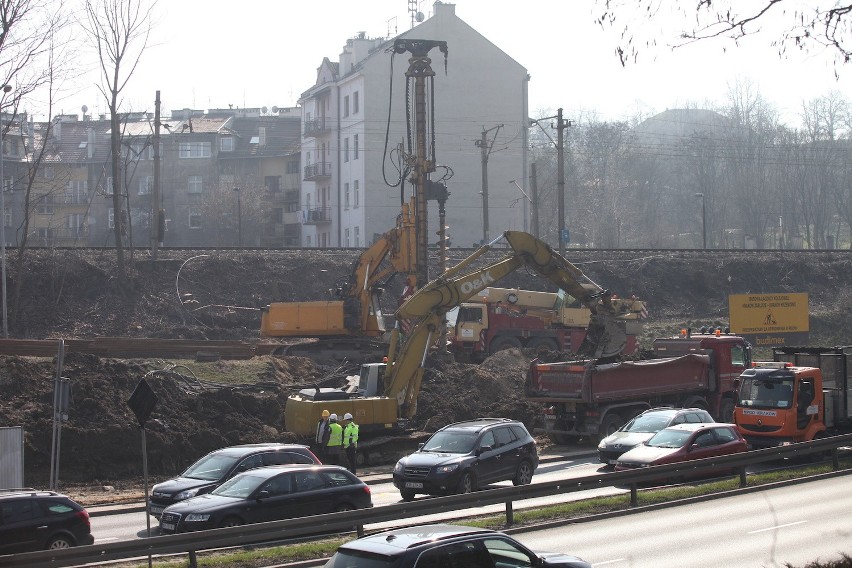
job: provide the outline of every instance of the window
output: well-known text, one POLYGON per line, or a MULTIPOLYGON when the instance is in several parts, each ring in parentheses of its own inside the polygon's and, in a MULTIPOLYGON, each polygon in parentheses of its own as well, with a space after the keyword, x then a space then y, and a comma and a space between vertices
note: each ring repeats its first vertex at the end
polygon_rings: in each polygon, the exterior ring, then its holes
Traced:
POLYGON ((361 227, 358 226, 354 227, 354 246, 356 247, 360 247, 360 228, 361 227))
POLYGON ((280 176, 265 176, 264 181, 266 187, 268 191, 272 192, 276 192, 280 191, 280 176))
POLYGON ((7 192, 15 190, 14 189, 14 179, 13 177, 10 177, 3 179, 3 191, 7 192))
POLYGON ((207 158, 211 156, 211 146, 210 142, 183 142, 179 144, 179 158, 183 159, 196 158, 207 158))
POLYGON ((353 159, 358 161, 359 157, 359 135, 355 133, 353 140, 353 159))
POLYGON ((517 568, 534 566, 535 562, 528 554, 513 543, 500 539, 485 539, 484 544, 496 566, 516 567, 517 568))
POLYGON ((115 217, 114 214, 114 208, 109 208, 108 211, 108 228, 113 229, 115 225, 114 222, 115 217))
POLYGON ((344 96, 343 103, 343 117, 348 117, 349 115, 349 96, 344 96))
POLYGON ((350 205, 350 185, 348 182, 344 183, 344 209, 349 209, 350 205))
POLYGON ((44 166, 42 169, 42 177, 46 179, 54 179, 55 177, 55 168, 52 166, 44 166))
POLYGON ((84 234, 85 218, 85 214, 79 213, 75 213, 73 214, 69 214, 66 219, 66 227, 71 230, 71 234, 75 236, 80 236, 84 234))
POLYGON ((299 162, 295 160, 290 160, 292 161, 287 162, 286 169, 287 174, 299 174, 299 162))
POLYGON ((6 207, 4 211, 3 220, 5 228, 6 227, 10 227, 12 223, 12 213, 10 208, 6 207))
POLYGON ((193 229, 197 229, 201 228, 201 213, 200 208, 196 207, 189 207, 188 218, 189 228, 193 229))
POLYGON ((187 187, 188 193, 193 194, 201 194, 203 191, 203 180, 202 176, 192 175, 194 176, 188 176, 187 187))
POLYGON ((153 186, 153 176, 142 176, 139 181, 139 188, 138 195, 147 195, 151 193, 153 186))
POLYGON ((350 229, 346 227, 344 234, 344 247, 349 248, 350 246, 350 229))
POLYGON ((355 91, 352 96, 352 113, 354 114, 358 114, 359 110, 359 92, 355 91))
POLYGON ((348 137, 344 139, 343 159, 344 163, 349 161, 349 139, 348 137))
POLYGON ((137 142, 130 144, 129 160, 148 160, 153 158, 153 147, 152 147, 144 143, 137 142))
POLYGON ((49 215, 53 214, 53 208, 54 200, 53 196, 48 194, 49 195, 44 195, 39 199, 37 207, 37 213, 43 215, 49 215))
POLYGON ((354 180, 354 207, 355 209, 359 208, 359 180, 354 180))
POLYGON ((265 145, 266 143, 266 127, 259 127, 258 143, 261 145, 265 145))
POLYGON ((273 208, 272 213, 272 223, 280 224, 284 222, 284 212, 283 208, 273 208))
POLYGON ((220 151, 225 152, 230 152, 234 151, 234 138, 231 136, 224 136, 220 138, 220 151))
POLYGON ((84 204, 88 202, 87 180, 70 180, 65 189, 65 203, 70 204, 84 204))
POLYGON ((36 231, 36 235, 38 239, 48 240, 53 238, 53 229, 49 228, 37 228, 36 231))
POLYGON ((726 427, 727 428, 719 428, 714 430, 718 439, 723 443, 734 441, 737 437, 731 429, 726 427))

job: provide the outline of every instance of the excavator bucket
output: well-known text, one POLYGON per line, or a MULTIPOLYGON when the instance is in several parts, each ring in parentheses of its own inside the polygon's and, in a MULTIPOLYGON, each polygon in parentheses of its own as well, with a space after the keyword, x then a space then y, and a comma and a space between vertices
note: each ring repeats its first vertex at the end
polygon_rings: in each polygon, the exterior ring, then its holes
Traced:
POLYGON ((578 354, 596 359, 616 356, 623 352, 627 341, 627 337, 623 322, 619 322, 612 314, 592 314, 583 342, 578 350, 578 354))

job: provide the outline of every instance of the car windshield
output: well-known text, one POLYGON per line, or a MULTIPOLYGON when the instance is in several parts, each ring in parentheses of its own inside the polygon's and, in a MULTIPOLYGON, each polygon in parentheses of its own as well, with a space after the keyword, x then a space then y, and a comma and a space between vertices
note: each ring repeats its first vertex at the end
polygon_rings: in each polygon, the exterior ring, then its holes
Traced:
POLYGON ((622 431, 638 433, 654 433, 659 431, 667 426, 671 418, 669 415, 661 414, 648 414, 638 416, 622 428, 622 431))
POLYGON ((692 433, 689 431, 670 429, 663 429, 647 441, 646 445, 654 447, 669 448, 679 448, 684 446, 692 433))
POLYGON ((324 568, 391 568, 396 566, 398 558, 364 551, 352 550, 339 550, 325 563, 324 568))
POLYGON ((428 452, 456 453, 463 454, 470 453, 473 449, 477 437, 476 433, 464 431, 456 431, 449 430, 436 432, 424 445, 421 451, 428 452))
POLYGON ((741 387, 739 392, 740 406, 767 408, 791 408, 793 404, 793 378, 784 378, 774 377, 770 378, 748 377, 743 377, 741 387))
POLYGON ((211 493, 215 495, 245 499, 264 482, 269 478, 263 476, 248 474, 241 474, 232 478, 224 483, 211 493))
POLYGON ((196 462, 183 473, 182 477, 212 481, 222 479, 234 465, 238 458, 234 456, 223 454, 209 454, 196 462))

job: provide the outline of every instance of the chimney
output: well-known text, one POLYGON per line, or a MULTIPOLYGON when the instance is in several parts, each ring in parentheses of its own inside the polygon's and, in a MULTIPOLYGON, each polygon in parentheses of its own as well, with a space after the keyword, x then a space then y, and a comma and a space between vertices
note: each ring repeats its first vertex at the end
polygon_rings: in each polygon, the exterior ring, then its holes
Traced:
POLYGON ((87 133, 87 146, 88 158, 91 159, 93 158, 95 153, 96 137, 96 133, 94 128, 88 128, 87 133))

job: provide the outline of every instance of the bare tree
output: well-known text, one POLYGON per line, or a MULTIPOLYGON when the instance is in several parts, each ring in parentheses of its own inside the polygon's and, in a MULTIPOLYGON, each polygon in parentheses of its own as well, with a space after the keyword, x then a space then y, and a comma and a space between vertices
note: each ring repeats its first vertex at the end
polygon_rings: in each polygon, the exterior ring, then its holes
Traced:
POLYGON ((614 27, 621 25, 621 39, 615 50, 623 65, 630 61, 635 61, 642 49, 652 49, 657 46, 658 36, 631 16, 638 14, 639 20, 652 21, 660 16, 662 11, 668 11, 682 18, 682 27, 671 34, 670 46, 676 48, 693 42, 715 38, 727 38, 736 44, 746 36, 758 33, 771 35, 771 45, 777 48, 781 57, 785 57, 789 48, 801 50, 806 53, 826 47, 835 50, 836 63, 845 64, 852 60, 852 25, 849 18, 852 11, 852 4, 835 0, 814 0, 804 3, 787 0, 760 0, 749 2, 730 0, 694 0, 690 2, 670 2, 658 0, 596 0, 603 11, 596 19, 597 24, 614 27), (647 38, 643 40, 637 35, 638 29, 647 38))
POLYGON ((101 82, 99 88, 105 99, 110 113, 112 188, 112 199, 115 222, 114 235, 116 246, 117 276, 120 287, 124 288, 127 276, 124 259, 123 242, 128 230, 127 223, 129 216, 122 203, 123 189, 121 170, 122 162, 121 142, 122 124, 120 112, 122 102, 121 94, 132 76, 147 45, 151 29, 151 12, 154 4, 144 7, 142 0, 86 0, 87 30, 97 49, 101 70, 101 82))

